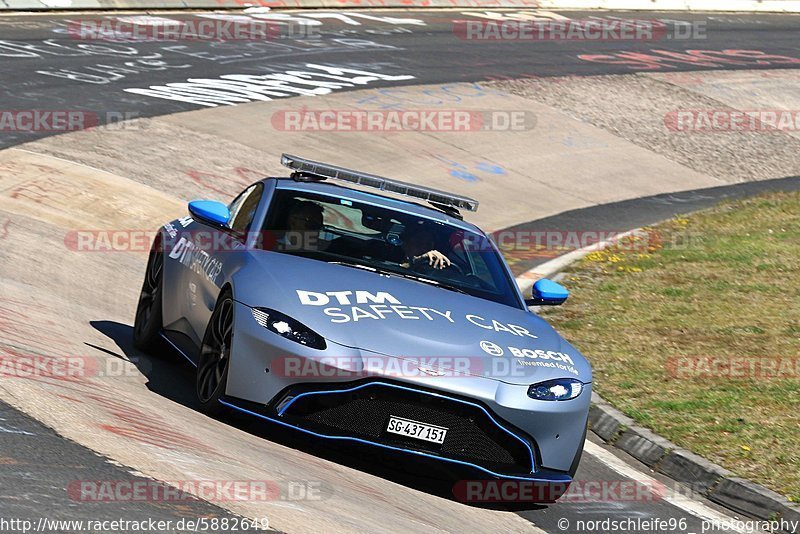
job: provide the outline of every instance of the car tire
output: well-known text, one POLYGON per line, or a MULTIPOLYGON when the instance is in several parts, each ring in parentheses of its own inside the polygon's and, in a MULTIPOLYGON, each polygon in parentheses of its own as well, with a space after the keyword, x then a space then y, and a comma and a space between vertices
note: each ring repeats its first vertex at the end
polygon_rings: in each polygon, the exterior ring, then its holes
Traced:
POLYGON ((227 410, 219 401, 224 394, 226 388, 233 336, 233 325, 234 303, 230 291, 226 289, 220 294, 205 332, 198 362, 195 385, 201 411, 212 416, 218 416, 227 410))
POLYGON ((583 435, 581 439, 579 449, 578 449, 568 472, 569 475, 574 479, 580 463, 582 456, 586 439, 587 439, 588 429, 588 419, 584 427, 583 435))
POLYGON ((137 306, 133 329, 133 344, 136 348, 150 353, 159 354, 164 352, 164 348, 160 334, 163 324, 162 296, 163 292, 163 252, 160 248, 160 239, 156 238, 151 248, 143 283, 137 306))

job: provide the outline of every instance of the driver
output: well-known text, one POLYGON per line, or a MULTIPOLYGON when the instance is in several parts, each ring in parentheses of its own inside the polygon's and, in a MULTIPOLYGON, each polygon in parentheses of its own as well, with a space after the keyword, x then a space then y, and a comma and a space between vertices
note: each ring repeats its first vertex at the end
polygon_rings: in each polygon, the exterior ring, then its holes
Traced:
POLYGON ((428 266, 437 269, 443 269, 449 267, 452 263, 450 259, 444 254, 435 249, 435 233, 429 228, 421 225, 416 228, 408 228, 403 232, 402 241, 402 247, 404 256, 404 260, 401 264, 402 267, 409 268, 427 261, 428 266))
POLYGON ((311 201, 300 200, 293 203, 289 208, 286 220, 286 230, 283 236, 278 241, 284 248, 298 250, 316 250, 319 246, 319 233, 323 226, 323 207, 316 203, 311 201))

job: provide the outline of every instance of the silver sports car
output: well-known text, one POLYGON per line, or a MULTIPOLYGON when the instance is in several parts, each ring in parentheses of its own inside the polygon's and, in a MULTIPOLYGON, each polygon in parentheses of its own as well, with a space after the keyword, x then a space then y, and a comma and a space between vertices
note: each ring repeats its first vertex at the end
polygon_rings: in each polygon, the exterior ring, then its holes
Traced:
POLYGON ((228 205, 211 201, 189 202, 189 214, 161 227, 151 251, 135 319, 134 342, 141 349, 154 350, 165 340, 196 367, 196 391, 203 410, 211 414, 232 409, 325 440, 365 443, 397 455, 418 455, 472 469, 491 479, 513 479, 567 488, 577 469, 586 435, 592 376, 589 362, 528 306, 561 304, 569 293, 552 280, 539 280, 526 300, 492 240, 477 227, 463 220, 460 210, 476 211, 478 203, 470 198, 284 154, 281 162, 292 170, 289 177, 264 179, 248 187, 228 205))

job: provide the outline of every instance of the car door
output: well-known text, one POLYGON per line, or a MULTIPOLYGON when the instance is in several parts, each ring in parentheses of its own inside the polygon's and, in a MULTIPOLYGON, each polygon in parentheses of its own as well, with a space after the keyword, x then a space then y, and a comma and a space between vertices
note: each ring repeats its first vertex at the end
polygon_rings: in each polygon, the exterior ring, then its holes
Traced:
POLYGON ((189 256, 181 258, 184 268, 179 270, 175 279, 176 283, 186 290, 176 292, 180 314, 186 320, 177 322, 175 329, 182 332, 190 337, 193 345, 200 347, 206 328, 222 287, 238 267, 247 248, 246 241, 263 195, 263 184, 257 183, 248 187, 229 204, 230 218, 228 224, 223 228, 212 226, 199 221, 194 221, 190 232, 193 243, 189 256))
MULTIPOLYGON (((203 311, 206 316, 198 323, 202 325, 207 324, 222 287, 225 282, 238 267, 247 251, 248 241, 255 217, 262 199, 264 186, 259 182, 250 186, 231 202, 229 208, 231 215, 227 231, 218 239, 219 249, 214 251, 214 257, 219 263, 214 267, 219 271, 216 277, 212 278, 195 274, 197 278, 196 283, 202 294, 203 301, 209 305, 203 307, 203 311)), ((205 325, 202 332, 198 332, 201 340, 204 332, 205 325)))

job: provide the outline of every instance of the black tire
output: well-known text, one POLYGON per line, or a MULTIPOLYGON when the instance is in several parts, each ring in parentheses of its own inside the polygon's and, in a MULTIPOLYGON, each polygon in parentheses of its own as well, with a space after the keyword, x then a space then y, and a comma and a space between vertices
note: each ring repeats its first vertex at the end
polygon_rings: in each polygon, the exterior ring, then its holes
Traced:
POLYGON ((133 343, 136 348, 148 352, 163 352, 163 347, 160 332, 163 326, 162 304, 163 284, 163 253, 160 249, 160 241, 157 237, 151 249, 143 284, 138 303, 133 328, 133 343))
POLYGON ((581 440, 579 449, 578 449, 568 472, 569 475, 574 479, 578 469, 581 460, 588 431, 588 419, 584 427, 583 435, 581 440))
POLYGON ((233 315, 234 303, 229 290, 224 290, 219 297, 205 332, 197 368, 196 379, 196 391, 201 411, 212 416, 218 416, 227 410, 219 401, 225 391, 231 352, 231 345, 233 337, 233 315))

